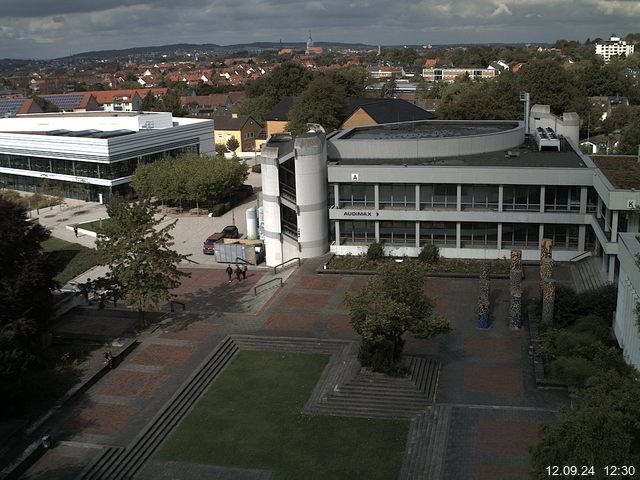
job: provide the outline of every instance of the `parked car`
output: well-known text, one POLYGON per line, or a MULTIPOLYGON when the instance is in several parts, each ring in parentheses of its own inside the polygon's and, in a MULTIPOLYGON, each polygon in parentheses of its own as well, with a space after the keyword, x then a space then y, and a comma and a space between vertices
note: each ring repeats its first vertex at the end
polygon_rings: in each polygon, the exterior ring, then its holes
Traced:
POLYGON ((215 243, 222 241, 225 238, 239 238, 239 232, 236 226, 231 225, 225 227, 221 232, 212 234, 204 241, 203 246, 203 254, 215 254, 215 243))

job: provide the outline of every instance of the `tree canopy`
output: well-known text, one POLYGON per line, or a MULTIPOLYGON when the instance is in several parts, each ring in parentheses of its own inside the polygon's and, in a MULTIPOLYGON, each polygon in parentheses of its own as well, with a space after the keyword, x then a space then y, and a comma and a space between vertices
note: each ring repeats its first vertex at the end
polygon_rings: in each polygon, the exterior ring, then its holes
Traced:
POLYGON ((154 198, 165 203, 178 203, 184 200, 188 200, 196 202, 224 202, 230 198, 234 190, 244 182, 249 174, 247 166, 234 159, 228 160, 223 157, 210 158, 193 154, 184 154, 177 157, 166 157, 151 163, 140 165, 136 168, 131 185, 141 198, 154 198))
POLYGON ((427 338, 451 330, 449 321, 434 313, 434 302, 425 295, 425 287, 427 279, 426 269, 419 268, 412 262, 404 262, 400 264, 393 262, 382 266, 377 275, 371 277, 363 289, 356 293, 346 295, 345 302, 350 311, 351 326, 362 338, 359 356, 361 363, 377 371, 396 373, 402 370, 402 353, 404 345, 403 334, 408 333, 418 337, 427 338))
POLYGON ((327 132, 339 127, 341 117, 346 107, 346 95, 344 89, 340 86, 336 85, 330 78, 323 76, 319 76, 313 80, 303 92, 299 96, 295 98, 293 106, 289 112, 289 121, 287 130, 299 134, 304 132, 307 123, 317 123, 323 126, 327 132))
POLYGON ((179 254, 172 249, 174 242, 170 232, 174 227, 177 220, 162 227, 164 217, 156 218, 157 208, 147 199, 130 204, 117 195, 106 207, 110 220, 101 230, 96 241, 96 246, 101 264, 110 267, 106 276, 91 283, 88 289, 93 289, 97 286, 111 285, 110 291, 105 292, 107 297, 111 296, 122 300, 142 314, 156 308, 163 302, 169 301, 174 295, 170 291, 180 285, 180 278, 189 275, 178 269, 178 264, 189 256, 179 254))
POLYGON ((578 407, 572 410, 566 409, 562 410, 558 421, 542 427, 538 444, 531 448, 532 467, 534 479, 548 479, 548 474, 545 469, 547 465, 587 465, 595 467, 596 474, 593 478, 605 479, 604 467, 612 465, 640 465, 640 410, 637 406, 640 402, 640 380, 637 374, 621 374, 613 370, 603 372, 591 378, 586 387, 580 391, 578 407))
POLYGON ((47 255, 42 252, 41 242, 49 238, 49 232, 37 223, 28 222, 26 210, 0 195, 0 246, 2 253, 0 261, 0 397, 4 400, 14 397, 19 389, 22 377, 27 371, 37 365, 43 354, 40 337, 51 315, 52 301, 52 290, 55 286, 53 279, 55 271, 47 255))

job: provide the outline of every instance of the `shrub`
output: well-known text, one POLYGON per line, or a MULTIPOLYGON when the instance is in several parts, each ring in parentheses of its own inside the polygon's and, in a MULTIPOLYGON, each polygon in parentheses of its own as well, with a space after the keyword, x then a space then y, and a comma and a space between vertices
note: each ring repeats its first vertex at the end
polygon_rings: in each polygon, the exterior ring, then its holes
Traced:
POLYGON ((210 210, 210 212, 214 217, 218 217, 222 215, 231 209, 231 204, 228 202, 224 203, 215 204, 210 210))
POLYGON ((578 318, 594 315, 600 318, 605 322, 611 322, 612 314, 616 307, 617 297, 617 287, 610 283, 599 288, 578 294, 572 288, 560 285, 556 289, 554 320, 554 324, 561 326, 565 326, 572 325, 578 318))
POLYGON ((372 260, 378 260, 384 258, 384 250, 382 242, 374 242, 369 245, 367 252, 367 259, 372 260))
POLYGON ((570 356, 568 357, 559 357, 551 363, 550 368, 552 376, 571 385, 583 386, 585 382, 594 372, 592 362, 582 357, 576 356, 570 356))
POLYGON ((256 164, 251 167, 251 171, 255 173, 261 173, 261 166, 260 164, 256 164))
POLYGON ((439 248, 435 245, 428 244, 423 247, 418 256, 418 261, 424 263, 432 264, 437 263, 440 257, 439 252, 439 248))

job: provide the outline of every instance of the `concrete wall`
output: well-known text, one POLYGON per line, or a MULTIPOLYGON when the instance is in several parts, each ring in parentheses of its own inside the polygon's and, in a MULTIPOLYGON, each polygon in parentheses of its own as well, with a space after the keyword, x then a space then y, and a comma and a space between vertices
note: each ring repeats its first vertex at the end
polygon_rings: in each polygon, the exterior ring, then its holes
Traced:
POLYGON ((301 251, 300 256, 304 258, 319 256, 327 252, 328 248, 327 180, 326 153, 326 139, 324 134, 320 133, 306 134, 295 139, 295 168, 296 200, 298 212, 297 219, 301 251))
POLYGON ((264 210, 264 219, 266 264, 270 266, 274 266, 283 262, 283 253, 280 212, 280 203, 279 199, 280 195, 279 182, 278 162, 279 149, 276 147, 267 147, 263 148, 260 158, 262 185, 262 198, 264 210))

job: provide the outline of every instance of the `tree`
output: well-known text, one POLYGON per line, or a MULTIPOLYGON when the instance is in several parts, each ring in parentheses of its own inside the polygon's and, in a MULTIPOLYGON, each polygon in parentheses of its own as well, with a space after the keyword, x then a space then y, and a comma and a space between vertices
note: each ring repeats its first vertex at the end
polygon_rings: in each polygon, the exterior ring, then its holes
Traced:
POLYGON ((621 131, 621 137, 620 144, 618 148, 618 153, 632 155, 637 154, 638 150, 640 147, 640 108, 636 108, 632 114, 629 122, 621 131))
POLYGON ((357 97, 364 96, 366 92, 366 87, 373 82, 372 81, 369 72, 364 66, 356 65, 350 65, 342 68, 329 70, 327 74, 335 84, 341 86, 345 91, 346 97, 357 97))
POLYGON ((275 103, 284 96, 295 96, 300 94, 307 86, 313 77, 313 74, 303 66, 297 63, 291 61, 287 61, 275 67, 268 75, 267 75, 247 84, 245 90, 248 97, 255 97, 264 95, 273 99, 275 103))
POLYGON ((52 306, 52 291, 55 286, 53 279, 55 271, 49 256, 42 252, 41 242, 49 238, 49 232, 39 224, 28 222, 26 210, 0 195, 0 247, 3 253, 0 259, 0 338, 0 404, 9 403, 20 395, 26 373, 39 365, 44 353, 40 339, 41 334, 50 318, 52 306))
POLYGON ((234 152, 238 149, 240 145, 238 140, 233 136, 226 141, 226 146, 229 151, 234 152))
POLYGON ((96 245, 101 265, 109 266, 109 273, 102 279, 105 283, 117 286, 118 297, 138 311, 143 319, 145 312, 155 309, 163 302, 167 302, 174 296, 170 291, 180 285, 180 278, 190 275, 178 269, 178 264, 189 256, 179 254, 172 249, 174 243, 170 232, 174 227, 177 220, 163 227, 159 228, 165 217, 155 218, 158 209, 148 200, 144 200, 130 204, 117 195, 106 208, 111 221, 104 225, 97 238, 96 245))
POLYGON ((288 115, 289 119, 287 130, 291 131, 295 134, 304 133, 307 123, 316 123, 320 124, 328 131, 333 130, 339 126, 341 117, 346 107, 346 95, 344 89, 331 81, 328 77, 320 76, 313 80, 301 95, 294 100, 294 103, 288 115))
POLYGON ((425 339, 450 330, 450 322, 438 315, 434 314, 434 302, 425 295, 424 290, 428 274, 425 269, 416 267, 415 263, 406 261, 402 263, 389 263, 380 268, 377 275, 371 278, 360 292, 346 295, 345 302, 350 310, 351 326, 362 338, 359 354, 359 359, 362 364, 375 370, 390 373, 398 373, 403 370, 402 355, 404 345, 403 334, 408 333, 425 339))
POLYGON ((33 100, 42 110, 42 111, 47 113, 52 112, 59 112, 59 108, 55 104, 48 100, 40 96, 34 95, 33 100))
POLYGON ((275 103, 273 98, 265 95, 255 97, 247 98, 241 101, 237 108, 239 115, 248 115, 255 119, 259 124, 264 125, 265 117, 272 109, 275 103))
POLYGON ((577 408, 573 410, 565 409, 561 411, 557 422, 545 425, 541 429, 539 443, 531 448, 531 458, 533 479, 549 479, 546 469, 547 465, 587 465, 595 467, 596 475, 591 478, 606 479, 604 467, 611 465, 640 465, 640 410, 636 407, 640 401, 640 385, 637 372, 630 372, 630 366, 626 372, 622 374, 612 370, 602 372, 591 378, 584 389, 579 392, 579 403, 577 408))
POLYGON ((224 156, 224 154, 228 152, 226 145, 216 143, 215 146, 216 156, 224 156))
POLYGON ((155 95, 154 95, 150 89, 141 101, 140 108, 141 111, 158 111, 159 102, 155 95))

